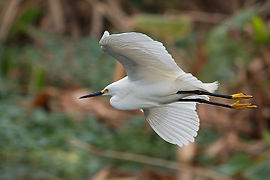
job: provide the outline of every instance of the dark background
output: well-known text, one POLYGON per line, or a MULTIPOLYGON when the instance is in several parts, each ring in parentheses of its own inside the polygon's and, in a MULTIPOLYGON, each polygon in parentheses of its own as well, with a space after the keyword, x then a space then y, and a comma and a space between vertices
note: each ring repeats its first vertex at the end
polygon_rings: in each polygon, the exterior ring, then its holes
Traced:
POLYGON ((152 180, 159 179, 163 180, 180 179, 186 180, 201 179, 269 179, 270 175, 270 21, 270 2, 250 0, 206 0, 202 1, 158 0, 27 0, 0 0, 0 180, 60 180, 64 179, 119 180, 152 180), (83 100, 77 98, 92 91, 102 90, 106 85, 124 76, 124 70, 113 58, 103 53, 99 46, 98 42, 104 30, 114 33, 132 31, 142 32, 163 43, 181 68, 196 75, 201 81, 208 82, 218 80, 220 84, 219 93, 228 94, 242 92, 255 96, 249 101, 257 105, 258 109, 234 110, 206 105, 198 105, 198 112, 202 123, 196 142, 181 149, 164 141, 153 132, 139 111, 115 111, 108 103, 108 99, 103 97, 83 100))

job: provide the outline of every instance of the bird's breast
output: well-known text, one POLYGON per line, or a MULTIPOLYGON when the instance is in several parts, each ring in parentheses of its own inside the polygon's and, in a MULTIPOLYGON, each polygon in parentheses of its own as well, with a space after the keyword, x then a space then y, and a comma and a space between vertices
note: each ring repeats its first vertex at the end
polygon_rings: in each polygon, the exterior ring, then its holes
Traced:
POLYGON ((159 105, 158 104, 151 101, 146 100, 139 97, 137 97, 133 95, 128 95, 126 96, 121 98, 116 96, 111 98, 110 100, 110 104, 116 109, 121 110, 134 110, 138 109, 147 108, 155 106, 159 105))
POLYGON ((174 79, 171 79, 159 81, 158 80, 152 81, 129 81, 128 77, 122 80, 118 81, 118 87, 117 94, 113 95, 110 100, 110 104, 116 109, 123 110, 131 110, 148 108, 152 107, 157 106, 175 101, 175 97, 171 96, 176 94, 177 90, 175 86, 174 79))

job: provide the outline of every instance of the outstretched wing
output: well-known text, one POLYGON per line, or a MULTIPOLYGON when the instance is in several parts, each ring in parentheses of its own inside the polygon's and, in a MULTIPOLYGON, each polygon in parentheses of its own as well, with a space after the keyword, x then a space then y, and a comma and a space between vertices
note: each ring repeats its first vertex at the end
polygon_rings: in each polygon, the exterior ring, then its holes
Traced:
POLYGON ((176 144, 181 147, 184 145, 188 145, 189 142, 194 142, 194 137, 196 137, 199 129, 199 119, 196 110, 196 103, 190 102, 177 102, 175 103, 169 104, 157 107, 146 109, 143 110, 146 118, 150 125, 157 134, 166 141, 173 144, 176 144))
POLYGON ((184 73, 177 65, 172 57, 165 48, 161 42, 155 41, 146 35, 141 33, 130 32, 128 33, 114 34, 110 35, 108 31, 105 31, 99 43, 102 49, 109 54, 118 60, 124 67, 128 76, 132 80, 145 79, 155 77, 155 79, 165 77, 173 77, 175 78, 184 73))

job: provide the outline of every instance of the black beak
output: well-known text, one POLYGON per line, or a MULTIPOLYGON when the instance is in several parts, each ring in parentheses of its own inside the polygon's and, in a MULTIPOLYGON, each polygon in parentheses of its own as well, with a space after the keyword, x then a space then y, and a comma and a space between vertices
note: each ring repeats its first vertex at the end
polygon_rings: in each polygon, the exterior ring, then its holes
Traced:
POLYGON ((98 92, 93 93, 83 96, 81 96, 80 99, 83 98, 87 98, 92 97, 99 96, 105 93, 101 91, 98 92))

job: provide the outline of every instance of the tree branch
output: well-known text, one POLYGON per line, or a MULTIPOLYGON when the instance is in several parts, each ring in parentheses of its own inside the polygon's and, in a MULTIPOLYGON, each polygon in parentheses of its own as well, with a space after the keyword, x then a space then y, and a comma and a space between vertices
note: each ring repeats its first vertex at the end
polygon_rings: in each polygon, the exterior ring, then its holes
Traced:
POLYGON ((80 140, 74 138, 69 140, 70 144, 74 146, 79 147, 93 154, 104 157, 109 158, 123 160, 135 162, 149 165, 153 166, 157 166, 171 169, 176 170, 181 170, 181 171, 197 175, 197 176, 201 176, 213 179, 220 180, 232 180, 232 179, 223 175, 219 174, 216 172, 211 170, 198 167, 193 167, 189 166, 179 165, 179 163, 172 161, 151 157, 143 155, 139 155, 131 153, 124 152, 120 152, 108 150, 100 150, 97 148, 80 140))

